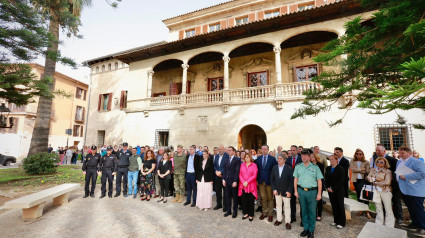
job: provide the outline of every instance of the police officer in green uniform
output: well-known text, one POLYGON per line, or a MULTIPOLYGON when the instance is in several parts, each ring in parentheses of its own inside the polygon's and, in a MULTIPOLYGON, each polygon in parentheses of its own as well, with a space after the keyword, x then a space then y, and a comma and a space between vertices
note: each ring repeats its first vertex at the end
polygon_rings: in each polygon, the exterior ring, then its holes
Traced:
POLYGON ((83 173, 84 175, 85 173, 85 194, 83 198, 85 198, 89 196, 89 191, 90 179, 92 182, 92 184, 90 192, 90 196, 94 198, 95 197, 94 192, 96 185, 97 176, 99 171, 100 171, 99 166, 99 164, 101 157, 99 153, 97 153, 97 148, 94 144, 91 147, 91 153, 87 155, 85 161, 84 159, 82 167, 83 173))
POLYGON ((107 154, 106 154, 101 158, 100 167, 101 172, 102 170, 101 184, 102 182, 101 193, 100 199, 101 198, 105 197, 106 193, 106 182, 108 179, 108 194, 109 198, 112 198, 113 180, 113 175, 115 175, 117 170, 117 156, 114 154, 112 154, 113 148, 112 146, 108 146, 107 149, 107 154))
POLYGON ((183 151, 183 146, 178 144, 177 151, 174 155, 174 185, 176 193, 176 198, 171 202, 179 202, 179 203, 183 202, 185 189, 185 175, 187 164, 186 158, 186 154, 183 151))
POLYGON ((318 166, 310 162, 310 156, 311 152, 308 150, 301 151, 302 163, 296 166, 294 172, 294 186, 295 190, 294 193, 297 198, 299 198, 301 209, 302 207, 302 220, 304 231, 300 235, 303 237, 314 238, 314 233, 316 222, 316 211, 317 201, 321 200, 322 180, 323 176, 318 166))
POLYGON ((116 181, 116 193, 114 197, 116 197, 120 196, 121 190, 121 180, 123 180, 123 193, 124 197, 128 197, 127 191, 128 187, 128 172, 130 163, 129 159, 131 155, 131 153, 128 149, 128 143, 125 142, 121 145, 123 145, 123 149, 122 150, 118 152, 118 167, 116 181))

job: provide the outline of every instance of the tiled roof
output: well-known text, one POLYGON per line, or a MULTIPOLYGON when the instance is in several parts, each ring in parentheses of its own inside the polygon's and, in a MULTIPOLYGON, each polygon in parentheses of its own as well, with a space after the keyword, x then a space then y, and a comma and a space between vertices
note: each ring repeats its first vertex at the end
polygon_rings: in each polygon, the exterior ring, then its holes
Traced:
POLYGON ((231 0, 229 1, 223 2, 218 4, 203 8, 190 12, 186 13, 176 16, 165 19, 162 21, 165 21, 176 18, 186 15, 197 12, 212 8, 218 6, 230 3, 230 2, 239 1, 237 0, 231 0))

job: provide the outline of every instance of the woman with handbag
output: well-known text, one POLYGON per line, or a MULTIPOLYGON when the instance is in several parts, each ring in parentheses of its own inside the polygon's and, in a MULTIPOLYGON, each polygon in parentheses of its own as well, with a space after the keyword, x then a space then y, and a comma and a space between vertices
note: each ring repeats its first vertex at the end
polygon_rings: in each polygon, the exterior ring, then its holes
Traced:
MULTIPOLYGON (((357 149, 354 154, 353 158, 350 162, 350 168, 352 172, 351 181, 352 181, 356 191, 357 197, 357 201, 369 205, 369 201, 361 199, 361 192, 364 185, 368 183, 366 178, 370 171, 370 162, 365 159, 364 153, 361 149, 357 149)), ((368 219, 372 218, 369 212, 370 211, 365 211, 368 219)), ((365 212, 361 211, 357 213, 357 216, 361 216, 365 212)))
POLYGON ((325 181, 330 201, 332 207, 332 211, 334 218, 334 222, 329 225, 336 226, 337 229, 342 229, 346 224, 346 220, 344 204, 344 196, 345 192, 344 187, 344 178, 346 177, 344 169, 342 166, 338 165, 338 158, 334 155, 330 155, 329 159, 331 166, 327 167, 325 175, 325 181))
POLYGON ((379 194, 382 201, 383 202, 375 202, 377 214, 376 218, 375 223, 387 226, 388 227, 394 227, 395 220, 392 209, 392 204, 391 200, 392 198, 391 187, 392 173, 389 169, 390 166, 386 158, 380 157, 375 160, 376 168, 372 168, 368 176, 368 180, 376 190, 373 192, 379 194), (382 203, 384 204, 385 208, 385 218, 384 215, 382 203))

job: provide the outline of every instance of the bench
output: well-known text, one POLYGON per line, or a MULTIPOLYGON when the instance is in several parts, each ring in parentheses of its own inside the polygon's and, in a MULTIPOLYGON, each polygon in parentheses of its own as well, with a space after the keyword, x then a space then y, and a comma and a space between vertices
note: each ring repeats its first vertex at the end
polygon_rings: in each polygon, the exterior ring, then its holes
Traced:
POLYGON ((383 225, 378 224, 370 222, 367 222, 361 231, 357 238, 372 238, 370 237, 377 238, 407 238, 407 231, 395 228, 383 226, 383 225))
POLYGON ((62 205, 68 202, 69 194, 80 189, 80 184, 71 183, 69 184, 64 184, 47 189, 39 192, 16 199, 5 203, 4 208, 7 209, 11 209, 18 208, 23 210, 22 220, 29 219, 34 219, 43 216, 43 209, 46 204, 47 200, 53 199, 53 205, 62 205))
MULTIPOLYGON (((344 205, 346 217, 346 220, 351 220, 351 212, 354 211, 369 211, 369 207, 367 204, 361 203, 353 199, 348 198, 344 198, 344 205)), ((329 195, 328 192, 323 192, 322 199, 327 202, 330 203, 329 195)))

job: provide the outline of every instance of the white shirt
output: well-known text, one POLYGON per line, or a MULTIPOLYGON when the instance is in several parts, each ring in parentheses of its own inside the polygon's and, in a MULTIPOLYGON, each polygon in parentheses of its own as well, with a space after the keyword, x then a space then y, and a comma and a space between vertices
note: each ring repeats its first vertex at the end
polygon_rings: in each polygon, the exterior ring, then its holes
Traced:
POLYGON ((282 172, 285 165, 279 166, 278 164, 279 173, 279 177, 281 177, 282 172))
POLYGON ((231 156, 230 159, 230 163, 231 163, 234 156, 231 156))
POLYGON ((218 165, 220 166, 223 155, 219 155, 218 165))
MULTIPOLYGON (((358 173, 357 179, 363 179, 362 174, 360 173, 358 173)), ((357 161, 357 168, 360 169, 361 163, 361 161, 357 161)))

